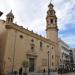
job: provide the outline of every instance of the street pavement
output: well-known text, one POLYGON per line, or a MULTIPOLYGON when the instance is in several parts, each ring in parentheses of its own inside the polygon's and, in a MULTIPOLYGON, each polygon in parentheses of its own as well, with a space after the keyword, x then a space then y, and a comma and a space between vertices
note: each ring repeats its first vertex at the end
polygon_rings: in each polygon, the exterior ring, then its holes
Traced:
MULTIPOLYGON (((75 72, 67 73, 62 74, 58 74, 55 72, 51 72, 50 75, 75 75, 75 72)), ((45 74, 41 73, 30 73, 27 75, 48 75, 48 73, 45 74)))
MULTIPOLYGON (((67 73, 59 74, 56 72, 50 72, 50 75, 75 75, 75 72, 67 73)), ((48 73, 42 74, 44 73, 38 73, 30 72, 32 73, 27 73, 27 75, 48 75, 48 73)), ((18 73, 17 75, 19 75, 18 73)))
MULTIPOLYGON (((34 72, 30 72, 26 74, 29 75, 47 75, 49 74, 47 73, 40 73, 34 72)), ((58 73, 56 72, 50 72, 50 74, 49 75, 58 75, 58 73)), ((14 75, 12 74, 7 74, 10 75, 14 75)), ((18 74, 13 74, 16 75, 20 75, 18 74)), ((22 73, 22 75, 23 75, 23 74, 22 73)))
POLYGON ((75 72, 73 72, 69 73, 59 74, 60 75, 75 75, 75 72))
MULTIPOLYGON (((48 73, 43 73, 45 74, 41 73, 30 73, 27 75, 48 75, 48 73)), ((58 75, 58 73, 56 72, 50 72, 50 75, 58 75)))

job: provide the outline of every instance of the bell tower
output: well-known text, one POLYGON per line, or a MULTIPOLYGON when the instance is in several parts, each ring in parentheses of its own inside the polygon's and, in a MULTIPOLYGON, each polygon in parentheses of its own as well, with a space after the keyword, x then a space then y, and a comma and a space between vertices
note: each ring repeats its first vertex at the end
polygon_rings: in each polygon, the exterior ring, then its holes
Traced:
POLYGON ((49 8, 47 12, 46 22, 47 26, 46 24, 46 29, 47 39, 48 39, 54 42, 57 42, 58 36, 58 31, 57 22, 57 18, 55 14, 55 10, 52 8, 54 7, 52 3, 51 2, 48 6, 48 8, 49 8))
MULTIPOLYGON (((51 64, 53 60, 54 62, 53 61, 54 64, 54 68, 52 69, 56 69, 54 70, 58 69, 59 65, 59 56, 58 43, 58 31, 57 22, 57 18, 55 13, 56 13, 53 7, 55 6, 50 2, 49 6, 48 4, 48 9, 46 19, 46 29, 47 39, 48 39, 54 43, 54 49, 51 49, 51 51, 52 53, 50 54, 54 56, 54 60, 53 58, 51 61, 51 64)), ((51 55, 51 57, 52 57, 52 56, 51 55)))
POLYGON ((6 23, 13 23, 14 17, 13 12, 12 14, 12 9, 6 16, 6 23))

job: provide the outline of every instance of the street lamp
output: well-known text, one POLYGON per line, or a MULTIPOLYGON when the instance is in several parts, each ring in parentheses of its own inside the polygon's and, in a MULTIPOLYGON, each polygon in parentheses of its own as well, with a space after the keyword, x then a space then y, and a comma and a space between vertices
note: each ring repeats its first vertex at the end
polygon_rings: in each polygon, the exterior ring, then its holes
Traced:
POLYGON ((48 52, 48 75, 50 75, 50 69, 49 66, 50 68, 49 63, 49 50, 48 52))

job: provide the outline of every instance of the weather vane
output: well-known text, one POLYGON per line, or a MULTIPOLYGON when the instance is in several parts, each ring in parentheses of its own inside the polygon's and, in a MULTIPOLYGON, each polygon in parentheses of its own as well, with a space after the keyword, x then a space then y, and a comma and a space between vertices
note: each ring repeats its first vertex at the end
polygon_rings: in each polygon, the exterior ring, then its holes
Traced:
POLYGON ((50 4, 52 1, 53 0, 50 0, 50 4))

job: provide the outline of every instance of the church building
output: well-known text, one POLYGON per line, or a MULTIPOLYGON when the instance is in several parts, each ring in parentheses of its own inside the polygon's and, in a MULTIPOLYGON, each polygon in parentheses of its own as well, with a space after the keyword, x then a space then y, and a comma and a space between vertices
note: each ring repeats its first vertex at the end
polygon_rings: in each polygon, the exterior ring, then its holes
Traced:
POLYGON ((53 70, 57 70, 59 66, 59 57, 58 40, 58 30, 57 21, 57 17, 55 13, 56 13, 53 7, 55 6, 51 3, 48 5, 48 9, 46 19, 46 38, 41 36, 37 34, 32 31, 30 31, 27 29, 23 28, 23 27, 18 25, 14 23, 13 24, 14 16, 11 10, 6 16, 6 20, 4 21, 5 20, 0 20, 0 71, 5 74, 6 74, 12 71, 16 70, 18 72, 21 66, 22 67, 23 67, 22 63, 25 61, 27 61, 29 66, 28 65, 27 71, 30 72, 42 72, 44 68, 47 72, 48 68, 49 65, 49 69, 53 70))

